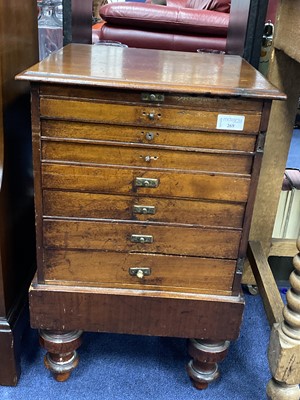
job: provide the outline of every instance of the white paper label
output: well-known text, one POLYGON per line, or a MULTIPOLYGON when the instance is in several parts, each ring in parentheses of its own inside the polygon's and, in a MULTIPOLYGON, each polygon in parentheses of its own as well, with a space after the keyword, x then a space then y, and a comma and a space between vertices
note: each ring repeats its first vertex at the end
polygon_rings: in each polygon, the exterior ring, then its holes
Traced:
POLYGON ((237 115, 227 115, 219 114, 218 116, 216 129, 220 129, 225 130, 241 131, 245 128, 244 127, 245 116, 237 115))

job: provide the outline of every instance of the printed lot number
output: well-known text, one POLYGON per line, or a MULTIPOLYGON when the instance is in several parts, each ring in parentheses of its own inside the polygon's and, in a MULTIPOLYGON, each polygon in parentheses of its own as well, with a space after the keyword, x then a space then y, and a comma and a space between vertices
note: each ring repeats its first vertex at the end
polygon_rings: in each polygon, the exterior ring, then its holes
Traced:
POLYGON ((218 129, 227 130, 242 131, 244 128, 245 116, 237 115, 227 115, 219 114, 217 120, 217 124, 216 128, 218 129))

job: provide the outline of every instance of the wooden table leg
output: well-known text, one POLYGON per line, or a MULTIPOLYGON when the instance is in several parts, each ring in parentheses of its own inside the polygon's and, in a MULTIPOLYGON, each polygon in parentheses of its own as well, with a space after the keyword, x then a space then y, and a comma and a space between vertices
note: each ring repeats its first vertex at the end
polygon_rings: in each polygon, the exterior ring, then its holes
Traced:
POLYGON ((192 358, 187 367, 187 371, 195 387, 200 390, 206 389, 210 383, 216 380, 220 376, 219 368, 217 363, 223 360, 227 354, 230 342, 226 341, 219 342, 219 343, 195 339, 190 339, 188 345, 188 352, 192 358))
POLYGON ((81 337, 82 331, 58 332, 56 331, 40 330, 40 343, 47 351, 44 361, 46 368, 50 370, 56 380, 61 382, 68 379, 72 371, 78 365, 79 359, 76 350, 81 344, 81 337))
POLYGON ((299 400, 300 396, 300 391, 299 387, 300 379, 300 238, 298 238, 297 245, 299 252, 293 259, 293 263, 295 270, 291 273, 290 278, 291 287, 286 295, 287 303, 283 310, 284 321, 274 324, 271 335, 268 355, 271 372, 273 377, 269 383, 267 389, 268 398, 271 400, 299 400))

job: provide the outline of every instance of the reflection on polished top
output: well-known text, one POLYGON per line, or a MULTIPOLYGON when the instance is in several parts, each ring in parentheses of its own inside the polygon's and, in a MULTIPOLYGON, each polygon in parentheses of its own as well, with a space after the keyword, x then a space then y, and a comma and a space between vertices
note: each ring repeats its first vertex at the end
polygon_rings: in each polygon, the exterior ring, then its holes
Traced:
POLYGON ((109 46, 97 46, 81 44, 70 44, 24 72, 18 75, 17 79, 41 82, 61 83, 81 85, 104 86, 123 88, 177 92, 231 96, 256 97, 275 99, 284 99, 285 95, 272 86, 262 75, 239 56, 203 53, 190 53, 170 51, 128 48, 109 46))

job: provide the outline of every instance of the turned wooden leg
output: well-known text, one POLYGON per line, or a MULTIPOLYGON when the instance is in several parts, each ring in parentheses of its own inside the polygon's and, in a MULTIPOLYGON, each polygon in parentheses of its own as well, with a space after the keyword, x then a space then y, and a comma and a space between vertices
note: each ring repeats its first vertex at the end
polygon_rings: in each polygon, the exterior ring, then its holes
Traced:
MULTIPOLYGON (((299 400, 300 396, 299 384, 300 382, 300 252, 293 258, 293 263, 295 270, 291 273, 290 278, 291 287, 286 296, 287 304, 284 308, 283 313, 283 322, 274 324, 271 334, 268 356, 270 367, 273 378, 269 383, 267 389, 268 400, 299 400)), ((298 250, 300 251, 300 238, 298 238, 297 245, 298 250)))
POLYGON ((210 383, 216 380, 219 376, 219 369, 217 363, 221 361, 226 357, 228 350, 229 345, 230 341, 213 342, 195 339, 190 339, 188 345, 188 350, 189 354, 192 358, 187 367, 187 371, 192 381, 194 386, 199 390, 206 389, 210 383))
POLYGON ((70 331, 66 332, 60 331, 40 330, 40 344, 47 350, 47 354, 45 356, 44 361, 46 368, 52 372, 56 380, 62 382, 68 379, 72 370, 78 365, 79 359, 76 350, 81 344, 81 337, 82 331, 70 331))

